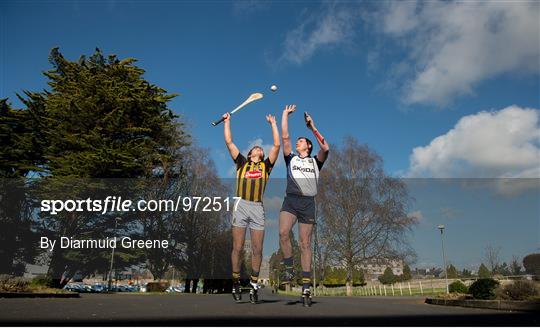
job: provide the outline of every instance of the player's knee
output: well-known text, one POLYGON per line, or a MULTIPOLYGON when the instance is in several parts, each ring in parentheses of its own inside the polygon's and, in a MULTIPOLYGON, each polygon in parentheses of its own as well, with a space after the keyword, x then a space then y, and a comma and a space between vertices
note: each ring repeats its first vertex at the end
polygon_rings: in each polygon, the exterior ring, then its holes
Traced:
POLYGON ((311 241, 308 239, 303 239, 305 240, 300 240, 300 245, 301 251, 305 252, 306 251, 310 251, 311 249, 311 241))
POLYGON ((289 240, 289 231, 287 231, 283 230, 279 232, 279 236, 281 241, 284 242, 290 241, 289 240))
POLYGON ((262 247, 258 246, 252 246, 252 256, 254 257, 258 257, 262 256, 262 247))
POLYGON ((240 251, 241 253, 243 247, 238 245, 233 245, 232 253, 235 254, 240 254, 240 251))

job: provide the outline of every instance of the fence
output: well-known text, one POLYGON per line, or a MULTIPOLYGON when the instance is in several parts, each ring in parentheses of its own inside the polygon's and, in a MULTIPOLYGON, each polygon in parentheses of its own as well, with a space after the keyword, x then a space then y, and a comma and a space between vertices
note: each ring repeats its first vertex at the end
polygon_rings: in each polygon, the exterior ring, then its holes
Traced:
MULTIPOLYGON (((404 296, 427 295, 431 295, 441 293, 446 291, 445 279, 431 279, 429 280, 419 280, 397 283, 389 285, 385 285, 375 282, 370 282, 364 286, 352 287, 352 296, 404 296)), ((342 296, 346 295, 347 287, 337 287, 331 288, 321 287, 317 287, 315 291, 315 295, 334 296, 342 296)), ((449 280, 450 284, 453 280, 449 280)))
MULTIPOLYGON (((370 281, 364 286, 352 287, 352 296, 407 296, 434 295, 446 292, 446 279, 420 279, 410 281, 400 282, 389 285, 384 285, 377 281, 370 281)), ((314 291, 315 295, 324 296, 346 296, 346 287, 337 287, 329 288, 319 286, 314 291)), ((518 279, 529 279, 529 276, 509 276, 505 277, 498 277, 496 278, 502 285, 518 279)), ((465 285, 469 286, 478 278, 462 278, 458 279, 448 279, 448 285, 457 280, 461 280, 465 285)))

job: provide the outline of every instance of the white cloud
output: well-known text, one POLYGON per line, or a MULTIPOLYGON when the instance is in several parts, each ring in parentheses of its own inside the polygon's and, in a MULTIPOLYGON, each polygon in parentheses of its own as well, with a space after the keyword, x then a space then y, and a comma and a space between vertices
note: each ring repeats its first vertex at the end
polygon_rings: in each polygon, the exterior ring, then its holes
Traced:
POLYGON ((418 23, 418 20, 416 15, 417 1, 396 1, 390 3, 390 6, 384 8, 387 10, 382 21, 382 24, 384 32, 397 36, 403 35, 417 27, 418 23))
POLYGON ((412 218, 413 218, 418 222, 419 222, 423 221, 424 217, 422 212, 419 210, 412 212, 407 215, 412 218))
POLYGON ((310 59, 314 54, 322 48, 343 45, 351 42, 355 32, 354 28, 357 20, 357 16, 351 8, 343 6, 339 6, 335 3, 332 3, 324 5, 321 11, 304 18, 301 24, 294 29, 288 32, 284 44, 283 53, 278 62, 292 63, 299 65, 310 59))
POLYGON ((386 3, 375 18, 371 17, 370 21, 376 24, 383 34, 392 37, 409 52, 405 61, 412 67, 402 89, 404 102, 408 104, 420 103, 425 104, 448 105, 454 97, 473 93, 476 85, 485 80, 509 72, 524 72, 536 74, 540 73, 540 34, 539 3, 534 1, 513 2, 497 1, 462 1, 458 2, 446 1, 394 1, 386 3))
POLYGON ((457 124, 445 134, 435 138, 426 146, 414 148, 410 157, 410 167, 407 175, 411 177, 462 178, 540 178, 540 129, 539 125, 540 113, 539 109, 523 108, 516 106, 511 106, 498 111, 490 112, 484 111, 461 118, 457 124))
POLYGON ((263 144, 263 142, 262 138, 258 138, 251 140, 248 142, 248 146, 241 151, 241 153, 245 156, 247 156, 248 152, 255 146, 259 146, 263 148, 265 156, 266 157, 267 157, 272 146, 271 144, 263 144))

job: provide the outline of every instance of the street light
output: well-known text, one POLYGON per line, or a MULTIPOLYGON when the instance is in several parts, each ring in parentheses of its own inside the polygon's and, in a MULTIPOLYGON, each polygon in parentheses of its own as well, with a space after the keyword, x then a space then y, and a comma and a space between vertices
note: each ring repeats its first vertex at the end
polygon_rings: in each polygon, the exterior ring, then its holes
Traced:
MULTIPOLYGON (((112 281, 113 264, 114 258, 115 247, 112 247, 111 259, 110 264, 109 278, 108 283, 108 289, 109 293, 111 291, 112 281)), ((115 220, 115 225, 114 232, 116 235, 116 233, 118 222, 118 221, 122 219, 120 217, 116 217, 115 220)), ((114 236, 115 242, 116 240, 116 236, 114 236)), ((116 247, 116 242, 115 245, 116 247)))
POLYGON ((443 232, 445 228, 445 226, 443 225, 439 225, 438 228, 440 230, 441 234, 441 238, 442 254, 443 258, 445 275, 446 292, 448 295, 449 291, 448 279, 447 268, 446 259, 445 255, 443 237, 443 232))

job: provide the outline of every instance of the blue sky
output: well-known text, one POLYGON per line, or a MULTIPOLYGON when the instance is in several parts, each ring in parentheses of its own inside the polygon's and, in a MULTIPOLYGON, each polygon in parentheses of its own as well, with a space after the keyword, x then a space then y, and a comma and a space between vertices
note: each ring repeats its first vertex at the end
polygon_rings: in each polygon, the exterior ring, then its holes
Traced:
MULTIPOLYGON (((456 2, 448 1, 354 2, 189 1, 3 1, 0 5, 0 70, 0 97, 8 97, 15 106, 20 105, 14 93, 46 88, 46 79, 39 73, 50 68, 47 58, 51 47, 59 46, 65 57, 75 61, 81 54, 91 54, 96 46, 106 54, 137 58, 148 80, 179 96, 169 104, 175 112, 184 115, 198 144, 211 150, 221 177, 230 177, 231 163, 224 147, 221 127, 212 128, 209 123, 237 105, 252 92, 263 92, 265 97, 242 111, 232 121, 234 140, 242 151, 257 141, 267 146, 271 141, 270 129, 264 119, 264 114, 271 113, 280 118, 284 104, 296 103, 300 112, 311 112, 320 130, 331 143, 340 144, 344 136, 351 135, 383 156, 386 172, 396 176, 431 178, 540 178, 539 110, 540 68, 538 2, 456 2), (268 91, 272 83, 280 87, 275 94, 268 91)), ((537 179, 533 185, 518 192, 499 192, 521 204, 515 211, 523 224, 515 225, 492 205, 502 203, 494 199, 472 210, 462 197, 456 197, 453 208, 464 218, 451 221, 457 231, 478 231, 490 217, 499 220, 489 228, 495 235, 505 232, 525 235, 519 243, 499 238, 492 240, 456 239, 453 259, 460 266, 478 262, 485 245, 501 246, 506 261, 514 254, 520 256, 538 249, 540 243, 538 185, 537 179)), ((419 200, 410 210, 424 217, 411 239, 419 255, 418 263, 437 264, 439 260, 436 225, 448 219, 440 211, 448 205, 419 200)), ((307 134, 299 112, 291 118, 292 137, 307 134)), ((269 228, 265 254, 274 250, 277 243, 269 228)), ((284 177, 282 161, 274 173, 274 177, 284 177)), ((448 230, 449 242, 458 237, 448 230)), ((514 202, 502 202, 510 211, 514 202)))

